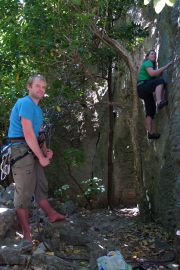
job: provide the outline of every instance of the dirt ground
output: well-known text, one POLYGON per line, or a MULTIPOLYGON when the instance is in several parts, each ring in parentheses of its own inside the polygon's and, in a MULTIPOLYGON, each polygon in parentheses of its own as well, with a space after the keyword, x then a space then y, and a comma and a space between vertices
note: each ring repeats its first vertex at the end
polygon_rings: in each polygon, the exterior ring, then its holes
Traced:
POLYGON ((137 207, 129 209, 125 208, 112 211, 106 209, 92 210, 81 209, 74 214, 69 216, 65 222, 53 224, 51 228, 47 226, 45 229, 42 229, 42 236, 44 233, 44 242, 49 244, 49 252, 58 257, 68 262, 71 262, 71 266, 74 266, 74 269, 97 269, 97 259, 101 256, 107 255, 108 251, 120 251, 126 262, 134 267, 137 266, 147 269, 178 269, 178 265, 176 263, 176 255, 174 247, 174 242, 170 234, 167 233, 160 225, 153 222, 142 222, 137 207))
POLYGON ((174 246, 174 242, 170 234, 165 231, 159 224, 152 222, 143 222, 139 214, 138 207, 130 208, 116 209, 112 211, 107 209, 90 210, 84 209, 78 209, 68 216, 65 221, 50 224, 44 214, 37 209, 33 209, 30 219, 30 223, 32 228, 33 236, 35 240, 34 244, 31 249, 27 244, 27 249, 16 249, 21 246, 18 232, 18 228, 12 230, 1 243, 0 266, 0 270, 6 270, 10 269, 19 270, 29 269, 36 270, 53 270, 57 269, 64 270, 98 270, 97 259, 102 256, 106 256, 109 251, 119 251, 122 255, 126 263, 137 269, 170 269, 177 270, 179 266, 176 262, 176 254, 174 246), (7 251, 2 253, 5 246, 7 251), (17 248, 14 247, 16 243, 17 248))

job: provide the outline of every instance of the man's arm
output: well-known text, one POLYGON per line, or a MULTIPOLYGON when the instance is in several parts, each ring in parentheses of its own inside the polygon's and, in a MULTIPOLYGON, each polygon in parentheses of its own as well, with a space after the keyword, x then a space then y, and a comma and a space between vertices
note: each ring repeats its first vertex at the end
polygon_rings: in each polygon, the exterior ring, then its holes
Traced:
POLYGON ((39 146, 38 142, 33 129, 32 122, 29 120, 23 117, 21 117, 21 122, 24 135, 26 143, 27 143, 30 148, 37 157, 38 158, 40 163, 43 167, 47 166, 50 162, 48 157, 45 157, 39 146))

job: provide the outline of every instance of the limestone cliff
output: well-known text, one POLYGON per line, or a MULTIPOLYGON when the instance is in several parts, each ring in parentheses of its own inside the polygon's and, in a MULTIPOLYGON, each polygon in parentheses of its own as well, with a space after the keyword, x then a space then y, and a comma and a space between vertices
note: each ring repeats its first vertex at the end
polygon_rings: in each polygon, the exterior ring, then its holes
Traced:
MULTIPOLYGON (((179 80, 180 76, 180 61, 176 61, 172 67, 167 71, 165 75, 167 82, 167 95, 169 103, 169 106, 158 113, 155 120, 156 124, 156 128, 161 134, 160 140, 147 144, 143 154, 143 170, 144 180, 147 190, 148 196, 150 197, 151 209, 153 216, 163 223, 169 229, 180 228, 180 159, 180 84, 179 80)), ((173 59, 176 59, 180 54, 180 22, 180 1, 177 1, 173 8, 165 8, 160 15, 156 16, 157 20, 155 32, 151 39, 152 44, 156 47, 159 47, 159 66, 161 66, 173 59)), ((148 41, 145 45, 148 46, 148 41)))

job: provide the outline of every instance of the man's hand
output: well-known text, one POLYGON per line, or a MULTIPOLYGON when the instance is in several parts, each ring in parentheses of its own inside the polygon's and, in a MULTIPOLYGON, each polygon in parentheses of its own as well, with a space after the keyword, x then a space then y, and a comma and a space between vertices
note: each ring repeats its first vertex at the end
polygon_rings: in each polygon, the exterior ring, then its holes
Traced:
POLYGON ((48 157, 43 157, 39 158, 39 162, 43 168, 44 167, 45 167, 49 165, 50 163, 50 161, 48 157))
POLYGON ((52 159, 53 155, 53 151, 51 149, 47 149, 46 152, 46 154, 45 154, 48 159, 52 159))

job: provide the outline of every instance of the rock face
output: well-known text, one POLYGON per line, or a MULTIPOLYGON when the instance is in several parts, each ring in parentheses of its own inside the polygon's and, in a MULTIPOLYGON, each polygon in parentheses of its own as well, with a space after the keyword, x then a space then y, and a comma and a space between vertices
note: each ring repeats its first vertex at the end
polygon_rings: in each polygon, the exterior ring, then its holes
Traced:
POLYGON ((6 234, 11 228, 14 222, 15 216, 15 211, 13 208, 13 203, 14 185, 12 184, 6 189, 4 189, 1 185, 0 188, 0 239, 3 239, 6 235, 6 234))
POLYGON ((0 208, 0 239, 1 239, 6 235, 7 231, 11 228, 14 221, 15 215, 15 210, 6 208, 0 208))
MULTIPOLYGON (((167 81, 167 94, 169 105, 157 114, 155 121, 157 130, 161 133, 161 137, 158 141, 149 143, 144 150, 143 161, 144 180, 147 190, 150 197, 152 214, 169 229, 174 232, 174 228, 179 229, 180 227, 180 199, 179 195, 180 189, 180 111, 180 85, 179 81, 180 71, 180 63, 178 59, 173 65, 165 74, 165 77, 167 81)), ((180 1, 177 1, 174 8, 165 8, 160 16, 158 16, 157 26, 157 30, 154 41, 154 45, 158 41, 160 46, 159 49, 159 66, 161 66, 173 59, 177 59, 180 54, 180 34, 179 21, 180 1)))
MULTIPOLYGON (((155 121, 156 128, 161 134, 161 138, 155 142, 148 142, 146 136, 144 125, 144 113, 140 104, 139 129, 139 137, 142 159, 142 171, 143 181, 152 216, 162 223, 169 229, 174 232, 174 229, 180 229, 180 127, 180 85, 179 81, 180 67, 180 61, 176 61, 173 66, 164 74, 167 81, 167 93, 169 105, 157 114, 155 121)), ((75 178, 80 184, 82 180, 90 179, 93 175, 103 180, 107 187, 108 163, 108 142, 109 128, 108 111, 109 105, 107 101, 107 89, 103 89, 104 93, 101 105, 97 103, 93 109, 82 109, 82 113, 81 120, 77 120, 78 117, 73 116, 72 120, 76 125, 78 131, 74 140, 71 135, 71 130, 64 126, 60 126, 57 130, 53 141, 56 154, 56 158, 49 169, 50 187, 66 184, 73 185, 75 178), (69 147, 74 147, 80 149, 85 157, 83 163, 76 167, 72 167, 70 172, 65 164, 62 154, 64 150, 69 147), (69 133, 69 138, 67 138, 67 129, 69 133)), ((114 127, 113 150, 113 186, 113 196, 115 204, 131 204, 137 202, 136 187, 136 182, 134 168, 134 156, 130 134, 129 121, 131 115, 132 95, 129 83, 129 75, 127 70, 125 78, 122 78, 120 70, 113 77, 115 93, 114 96, 114 127)), ((145 24, 149 22, 149 26, 152 34, 146 40, 139 55, 138 62, 142 61, 144 52, 152 48, 159 49, 158 62, 160 67, 180 55, 180 28, 179 21, 180 1, 178 0, 173 8, 165 7, 160 15, 155 14, 154 9, 148 10, 149 14, 141 15, 142 20, 145 24)), ((73 200, 80 191, 75 183, 71 194, 73 200)), ((107 197, 101 196, 103 201, 107 197)), ((101 199, 100 195, 97 199, 101 199)))
MULTIPOLYGON (((180 73, 180 62, 178 59, 174 64, 169 73, 168 95, 169 103, 168 109, 163 112, 163 116, 158 115, 158 125, 162 130, 164 138, 159 146, 157 150, 159 154, 159 166, 158 164, 159 172, 159 176, 156 180, 153 188, 154 194, 154 209, 156 216, 160 218, 163 224, 168 228, 175 232, 180 229, 180 153, 180 79, 179 81, 180 73)), ((180 1, 177 1, 175 6, 171 11, 167 10, 165 12, 160 23, 160 32, 162 43, 162 60, 167 54, 166 58, 170 53, 176 59, 180 54, 180 27, 179 23, 180 9, 180 1), (168 36, 168 43, 167 41, 168 36)), ((178 249, 180 249, 180 242, 178 245, 178 249)))

